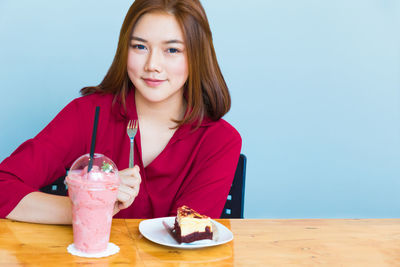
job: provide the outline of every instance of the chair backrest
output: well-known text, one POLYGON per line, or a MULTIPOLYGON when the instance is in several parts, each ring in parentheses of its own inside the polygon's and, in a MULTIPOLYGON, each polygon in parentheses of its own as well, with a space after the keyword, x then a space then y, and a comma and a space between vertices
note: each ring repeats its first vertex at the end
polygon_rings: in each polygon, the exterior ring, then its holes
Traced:
POLYGON ((247 159, 244 154, 240 154, 240 156, 231 188, 226 202, 222 213, 220 218, 243 218, 244 206, 245 183, 246 169, 246 163, 247 159))
POLYGON ((59 177, 56 181, 51 184, 41 188, 40 191, 42 192, 56 195, 67 196, 67 187, 65 183, 64 182, 66 176, 61 176, 63 177, 59 177))

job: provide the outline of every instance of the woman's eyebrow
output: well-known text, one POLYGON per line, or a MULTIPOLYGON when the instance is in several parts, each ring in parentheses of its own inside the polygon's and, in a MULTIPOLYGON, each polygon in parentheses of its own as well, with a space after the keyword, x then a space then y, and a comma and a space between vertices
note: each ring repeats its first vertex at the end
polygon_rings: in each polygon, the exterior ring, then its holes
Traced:
MULTIPOLYGON (((178 39, 171 39, 173 40, 169 40, 162 42, 166 44, 177 43, 184 44, 184 42, 178 39)), ((142 38, 135 36, 131 36, 131 38, 129 39, 139 41, 145 43, 149 42, 148 41, 142 38)))
POLYGON ((136 40, 142 42, 147 43, 148 41, 142 38, 134 36, 130 36, 132 37, 129 39, 134 40, 136 40))
POLYGON ((176 39, 172 39, 172 40, 165 41, 164 43, 168 44, 173 43, 179 43, 184 44, 184 42, 180 40, 176 39))

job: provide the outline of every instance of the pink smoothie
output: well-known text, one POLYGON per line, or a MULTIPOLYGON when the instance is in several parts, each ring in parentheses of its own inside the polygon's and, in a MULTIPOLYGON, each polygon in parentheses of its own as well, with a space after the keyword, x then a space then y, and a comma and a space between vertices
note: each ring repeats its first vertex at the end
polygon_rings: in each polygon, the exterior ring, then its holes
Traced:
POLYGON ((119 182, 118 176, 114 173, 107 173, 102 171, 95 165, 89 174, 86 167, 84 170, 76 170, 70 171, 66 179, 68 186, 69 196, 72 202, 73 228, 74 244, 77 249, 87 253, 91 253, 100 252, 106 250, 109 241, 113 210, 116 199, 119 182))

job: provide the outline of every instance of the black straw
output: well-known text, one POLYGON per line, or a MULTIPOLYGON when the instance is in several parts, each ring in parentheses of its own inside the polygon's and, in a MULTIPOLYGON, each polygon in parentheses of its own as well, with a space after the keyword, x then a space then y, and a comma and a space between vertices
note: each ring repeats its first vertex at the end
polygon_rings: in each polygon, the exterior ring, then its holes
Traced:
POLYGON ((93 127, 92 137, 91 141, 90 156, 89 161, 88 172, 90 172, 93 166, 93 162, 94 154, 95 149, 96 137, 98 122, 100 108, 101 107, 97 106, 95 111, 95 115, 93 127))

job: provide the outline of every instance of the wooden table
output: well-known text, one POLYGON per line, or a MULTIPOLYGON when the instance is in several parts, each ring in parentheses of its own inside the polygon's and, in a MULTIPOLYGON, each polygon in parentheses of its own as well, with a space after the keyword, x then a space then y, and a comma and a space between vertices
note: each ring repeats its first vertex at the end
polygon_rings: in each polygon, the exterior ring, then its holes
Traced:
POLYGON ((67 246, 73 242, 72 226, 44 225, 16 222, 8 220, 0 219, 0 266, 71 266, 80 265, 109 266, 113 265, 162 266, 322 266, 400 266, 400 219, 343 220, 339 219, 287 220, 249 219, 217 220, 233 231, 234 240, 226 244, 215 247, 192 250, 183 250, 166 247, 153 243, 142 236, 138 230, 138 226, 141 220, 132 219, 126 220, 114 219, 111 234, 111 241, 120 247, 120 253, 106 258, 94 259, 82 258, 70 255, 66 250, 67 246))

